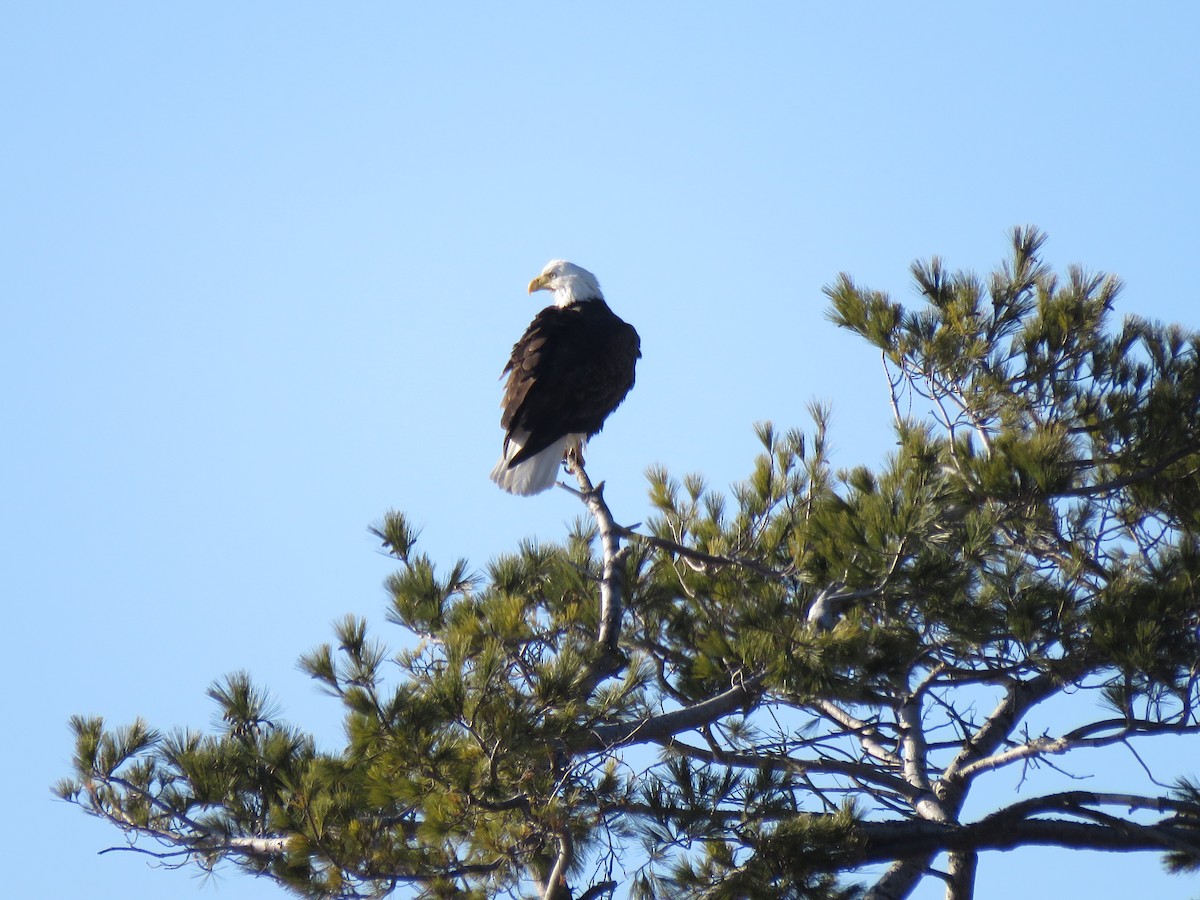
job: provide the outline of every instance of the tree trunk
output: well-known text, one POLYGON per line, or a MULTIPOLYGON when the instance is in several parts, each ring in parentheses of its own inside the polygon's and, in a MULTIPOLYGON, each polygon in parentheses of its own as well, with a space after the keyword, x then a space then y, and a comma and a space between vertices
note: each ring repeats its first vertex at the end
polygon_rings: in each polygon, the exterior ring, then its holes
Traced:
POLYGON ((918 860, 900 860, 892 864, 884 875, 865 893, 864 900, 905 900, 927 872, 931 858, 922 858, 918 860))
POLYGON ((978 860, 978 854, 974 852, 950 853, 948 863, 949 877, 945 896, 947 900, 972 900, 974 893, 974 884, 978 860))

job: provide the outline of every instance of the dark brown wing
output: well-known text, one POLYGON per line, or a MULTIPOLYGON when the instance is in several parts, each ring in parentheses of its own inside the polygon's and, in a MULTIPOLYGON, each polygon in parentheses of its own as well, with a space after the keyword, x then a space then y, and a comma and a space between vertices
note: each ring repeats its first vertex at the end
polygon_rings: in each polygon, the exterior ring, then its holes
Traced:
POLYGON ((514 347, 505 372, 508 376, 503 399, 501 424, 507 435, 519 431, 531 434, 522 451, 510 462, 511 466, 532 456, 565 435, 573 433, 596 434, 608 416, 620 403, 634 384, 636 359, 640 357, 640 340, 635 330, 613 313, 602 300, 589 300, 563 308, 552 306, 541 311, 514 347))

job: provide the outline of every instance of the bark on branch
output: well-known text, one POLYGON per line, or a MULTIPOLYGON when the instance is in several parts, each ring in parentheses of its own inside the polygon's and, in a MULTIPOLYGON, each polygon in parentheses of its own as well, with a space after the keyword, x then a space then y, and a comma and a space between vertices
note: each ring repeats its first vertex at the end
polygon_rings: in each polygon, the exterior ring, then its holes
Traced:
POLYGON ((668 539, 642 533, 626 527, 617 526, 621 537, 640 540, 655 547, 683 558, 695 569, 702 572, 715 570, 730 566, 743 568, 775 581, 784 579, 787 574, 747 558, 715 555, 693 549, 668 539))
POLYGON ((674 736, 712 723, 746 705, 756 696, 763 676, 754 676, 703 702, 633 722, 624 722, 595 726, 587 736, 572 748, 577 752, 593 752, 619 746, 627 746, 654 742, 661 743, 674 736))
POLYGON ((961 825, 916 821, 888 823, 866 823, 861 827, 865 843, 861 851, 853 855, 851 864, 855 866, 915 858, 930 858, 941 852, 972 853, 988 850, 1010 850, 1026 846, 1053 846, 1069 849, 1127 852, 1177 849, 1184 845, 1200 860, 1200 829, 1178 821, 1167 821, 1149 825, 1121 820, 1118 827, 1056 818, 1032 818, 1003 823, 993 821, 989 818, 975 823, 961 825))
POLYGON ((568 464, 569 469, 575 476, 581 488, 577 491, 564 484, 559 485, 579 497, 588 508, 596 522, 602 551, 602 571, 600 583, 600 607, 599 626, 596 641, 597 652, 582 680, 582 693, 587 697, 601 681, 620 672, 626 661, 618 646, 623 615, 624 565, 629 549, 620 545, 623 530, 616 524, 603 496, 604 483, 593 485, 582 464, 572 457, 568 464))

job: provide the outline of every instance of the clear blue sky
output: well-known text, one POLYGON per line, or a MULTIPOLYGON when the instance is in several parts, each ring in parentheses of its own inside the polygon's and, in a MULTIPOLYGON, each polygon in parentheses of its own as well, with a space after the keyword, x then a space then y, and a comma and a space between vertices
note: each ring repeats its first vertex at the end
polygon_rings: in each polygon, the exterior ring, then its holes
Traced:
MULTIPOLYGON (((953 265, 985 269, 1003 255, 1006 228, 1031 221, 1050 232, 1049 260, 1117 272, 1128 282, 1122 310, 1200 326, 1196 295, 1200 8, 1189 4, 1068 3, 806 4, 431 4, 9 3, 0 26, 0 245, 4 642, 5 891, 15 897, 275 899, 279 889, 230 871, 213 887, 130 854, 95 855, 120 837, 48 793, 69 766, 68 715, 88 712, 120 724, 141 713, 157 726, 208 726, 214 710, 202 693, 213 678, 243 668, 272 689, 290 718, 336 741, 339 710, 294 669, 299 654, 330 637, 329 623, 350 611, 370 618, 391 641, 380 583, 390 569, 365 527, 394 506, 424 525, 424 548, 447 565, 462 554, 478 565, 530 534, 555 539, 580 508, 562 491, 524 501, 501 494, 486 478, 499 449, 499 367, 537 305, 522 289, 550 257, 568 257, 597 273, 614 308, 640 328, 645 353, 636 390, 592 448, 590 463, 621 521, 645 519, 644 467, 657 462, 725 484, 749 471, 755 419, 805 426, 809 400, 832 402, 839 464, 878 461, 891 445, 886 393, 875 353, 825 322, 821 288, 840 272, 907 297, 910 260, 938 252, 953 265)), ((979 900, 1058 894, 1183 900, 1200 894, 1200 882, 1162 876, 1157 858, 1022 851, 983 858, 979 900)), ((1121 788, 1149 788, 1127 753, 1105 758, 1121 788)), ((1196 741, 1168 748, 1195 772, 1196 741)))

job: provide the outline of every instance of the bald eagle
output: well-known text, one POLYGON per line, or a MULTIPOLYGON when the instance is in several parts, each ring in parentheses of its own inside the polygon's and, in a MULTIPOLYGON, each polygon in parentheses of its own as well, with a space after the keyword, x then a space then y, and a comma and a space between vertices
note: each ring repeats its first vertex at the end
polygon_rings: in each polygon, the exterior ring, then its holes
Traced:
POLYGON ((568 455, 581 461, 586 440, 599 432, 610 413, 620 404, 634 384, 636 360, 641 356, 637 330, 614 314, 606 304, 595 275, 565 260, 552 260, 530 284, 527 292, 550 290, 555 302, 538 313, 516 344, 502 375, 507 376, 502 402, 501 426, 505 432, 503 453, 491 473, 491 479, 508 492, 528 497, 554 485, 560 464, 568 455))

